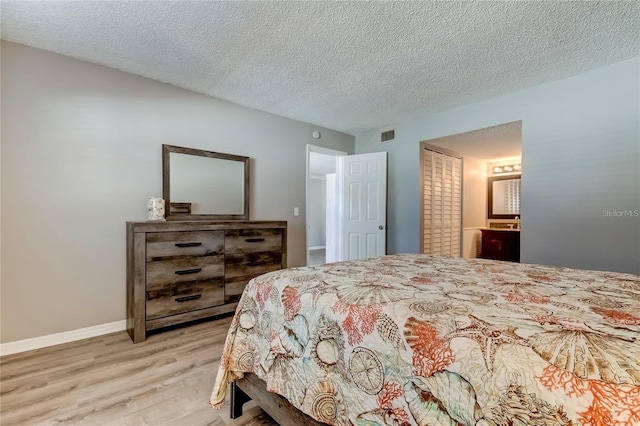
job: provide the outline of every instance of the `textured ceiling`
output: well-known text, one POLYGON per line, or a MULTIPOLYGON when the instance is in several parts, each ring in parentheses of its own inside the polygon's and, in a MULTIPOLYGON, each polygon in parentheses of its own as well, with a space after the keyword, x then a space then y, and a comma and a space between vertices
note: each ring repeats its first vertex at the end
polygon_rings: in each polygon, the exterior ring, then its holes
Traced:
POLYGON ((640 2, 633 2, 320 2, 153 2, 143 1, 27 2, 1 1, 1 38, 116 68, 268 112, 351 133, 378 128, 401 121, 573 75, 592 68, 640 55, 640 2))
POLYGON ((506 158, 521 157, 522 153, 522 122, 519 121, 505 124, 435 139, 425 141, 429 144, 441 147, 459 154, 464 157, 470 157, 489 162, 500 160, 506 158))

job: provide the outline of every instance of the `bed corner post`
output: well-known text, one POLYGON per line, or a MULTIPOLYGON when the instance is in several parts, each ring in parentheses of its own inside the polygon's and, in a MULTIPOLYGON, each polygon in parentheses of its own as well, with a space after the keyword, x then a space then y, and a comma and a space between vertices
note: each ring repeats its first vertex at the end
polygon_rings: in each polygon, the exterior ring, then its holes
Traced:
POLYGON ((231 389, 230 398, 230 418, 235 419, 241 416, 243 412, 243 405, 251 399, 247 394, 238 387, 235 381, 230 384, 231 389))

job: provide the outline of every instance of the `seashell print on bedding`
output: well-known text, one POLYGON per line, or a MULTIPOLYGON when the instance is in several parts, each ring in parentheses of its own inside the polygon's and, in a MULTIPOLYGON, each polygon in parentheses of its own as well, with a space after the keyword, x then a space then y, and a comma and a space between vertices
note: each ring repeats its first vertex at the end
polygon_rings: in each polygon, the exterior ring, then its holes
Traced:
POLYGON ((257 320, 255 311, 245 310, 240 314, 239 319, 239 325, 242 329, 247 330, 249 330, 255 326, 257 320))
POLYGON ((627 426, 640 424, 640 277, 634 275, 473 259, 406 254, 270 272, 251 281, 245 289, 229 331, 210 403, 219 407, 224 399, 228 383, 251 371, 266 383, 268 389, 286 397, 295 407, 317 419, 332 425, 463 425, 486 426, 518 425, 627 426))
MULTIPOLYGON (((634 292, 640 295, 640 279, 639 279, 627 278, 629 279, 617 280, 617 283, 620 288, 634 292)), ((615 281, 615 276, 614 279, 615 281)))
POLYGON ((547 308, 536 305, 526 305, 511 303, 495 303, 494 307, 502 311, 506 311, 514 313, 514 317, 541 317, 553 315, 554 311, 547 308))
POLYGON ((255 348, 253 344, 247 341, 243 341, 233 348, 230 358, 232 359, 231 369, 236 371, 243 372, 254 372, 255 352, 255 348))
POLYGON ((607 286, 603 286, 592 289, 593 293, 608 298, 618 298, 622 297, 624 299, 637 299, 640 295, 638 292, 631 290, 626 290, 622 288, 614 288, 607 286))
POLYGON ((273 313, 266 311, 268 312, 263 312, 261 316, 259 317, 258 328, 259 335, 264 336, 271 336, 271 328, 274 323, 273 313))
POLYGON ((581 303, 588 305, 593 308, 593 307, 597 307, 607 309, 625 309, 633 305, 626 301, 619 298, 610 298, 599 295, 592 295, 588 295, 590 296, 579 299, 581 303))
POLYGON ((404 385, 405 398, 408 404, 409 410, 418 425, 453 425, 474 426, 482 417, 482 412, 476 400, 476 395, 472 386, 463 378, 457 374, 445 370, 435 373, 429 377, 413 377, 404 385))
POLYGON ((277 305, 279 301, 280 297, 280 296, 279 292, 277 288, 273 287, 269 293, 268 298, 272 305, 277 305))
POLYGON ((326 423, 333 424, 343 415, 344 407, 344 403, 334 384, 328 381, 321 381, 309 387, 306 393, 303 404, 306 412, 318 421, 326 423))
POLYGON ((357 387, 368 394, 373 395, 377 394, 382 388, 384 381, 384 370, 381 362, 376 354, 372 350, 362 347, 355 347, 349 361, 349 371, 353 381, 357 387))
POLYGON ((476 399, 476 394, 473 386, 458 374, 445 370, 434 373, 431 377, 416 379, 415 383, 425 391, 429 392, 436 398, 441 401, 447 412, 453 419, 463 424, 475 424, 483 415, 476 399))
POLYGON ((510 383, 506 392, 502 397, 497 407, 492 410, 492 420, 499 425, 555 426, 570 426, 573 424, 564 412, 561 406, 554 406, 547 402, 542 400, 515 383, 510 383))
POLYGON ((346 381, 350 381, 347 370, 344 352, 345 348, 345 344, 343 332, 338 323, 322 314, 318 319, 312 332, 312 337, 309 345, 311 349, 311 358, 327 373, 337 373, 346 381))
POLYGON ((350 285, 337 287, 337 297, 344 303, 348 305, 368 305, 377 304, 375 305, 385 304, 413 297, 415 290, 411 288, 396 286, 383 282, 377 282, 373 281, 361 281, 354 286, 350 285))
POLYGON ((488 370, 492 370, 497 349, 502 345, 507 344, 515 344, 525 346, 529 346, 528 341, 515 333, 516 328, 507 326, 491 324, 470 314, 469 317, 471 324, 446 335, 445 338, 450 340, 454 338, 465 338, 474 340, 479 346, 484 358, 488 370))
POLYGON ((315 346, 315 352, 316 356, 319 361, 327 366, 331 366, 336 365, 339 359, 339 346, 335 339, 328 338, 330 339, 325 339, 319 340, 315 346))
POLYGON ((289 358, 278 356, 274 360, 267 374, 270 379, 267 384, 269 390, 273 392, 273 386, 277 385, 278 393, 286 398, 291 402, 297 405, 301 405, 305 399, 308 386, 306 375, 307 370, 297 368, 288 361, 289 358))
POLYGON ((442 315, 451 315, 456 316, 465 315, 470 312, 467 307, 459 303, 453 303, 449 301, 440 299, 435 301, 420 301, 412 303, 409 308, 413 315, 420 318, 427 319, 433 316, 442 315))
POLYGON ((561 369, 571 372, 580 379, 589 380, 599 380, 607 383, 633 385, 640 386, 640 345, 617 338, 594 333, 575 331, 561 331, 537 334, 531 338, 531 348, 545 360, 561 369))
POLYGON ((480 291, 474 291, 471 289, 463 289, 450 292, 445 293, 447 297, 463 302, 467 302, 480 305, 485 305, 496 298, 496 296, 488 292, 480 291))
POLYGON ((237 317, 237 325, 244 330, 249 330, 255 326, 258 320, 258 313, 257 304, 252 299, 248 299, 243 305, 242 309, 237 317))
POLYGON ((356 426, 379 426, 386 425, 397 426, 401 426, 405 423, 400 419, 396 417, 396 413, 390 409, 376 409, 359 414, 356 421, 356 426))
POLYGON ((303 274, 297 274, 291 277, 291 282, 297 284, 316 282, 322 281, 324 277, 321 273, 318 273, 314 271, 314 272, 303 274))
POLYGON ((404 349, 404 345, 398 326, 392 318, 386 314, 382 313, 378 318, 376 325, 376 329, 382 340, 390 344, 394 347, 400 349, 404 349))
POLYGON ((286 321, 280 331, 279 336, 283 348, 289 356, 296 357, 300 357, 305 351, 309 338, 309 328, 306 318, 302 315, 297 315, 290 321, 286 321))
POLYGON ((578 306, 573 304, 569 304, 561 302, 556 301, 552 301, 549 303, 555 307, 568 311, 581 311, 581 308, 578 306))
POLYGON ((243 301, 243 306, 242 311, 247 311, 258 312, 258 308, 257 304, 254 299, 249 298, 243 301))

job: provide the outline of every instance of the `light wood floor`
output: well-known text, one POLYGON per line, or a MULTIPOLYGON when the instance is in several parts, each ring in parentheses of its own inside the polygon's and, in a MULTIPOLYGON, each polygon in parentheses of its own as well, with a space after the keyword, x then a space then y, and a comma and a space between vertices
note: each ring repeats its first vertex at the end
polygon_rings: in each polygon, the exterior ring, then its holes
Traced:
POLYGON ((0 358, 0 422, 1 426, 20 425, 173 425, 255 426, 276 424, 254 403, 245 404, 245 413, 240 419, 230 420, 228 403, 220 410, 211 409, 208 402, 217 371, 224 341, 232 317, 226 317, 151 335, 145 342, 134 345, 125 331, 0 358))
POLYGON ((313 266, 320 265, 326 263, 326 249, 315 249, 309 251, 309 259, 308 266, 313 266))

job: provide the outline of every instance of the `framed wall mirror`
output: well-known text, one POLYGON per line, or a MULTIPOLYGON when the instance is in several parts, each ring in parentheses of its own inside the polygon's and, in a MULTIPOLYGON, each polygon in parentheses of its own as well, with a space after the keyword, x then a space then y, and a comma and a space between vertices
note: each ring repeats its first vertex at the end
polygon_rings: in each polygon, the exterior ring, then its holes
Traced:
POLYGON ((507 176, 497 176, 488 178, 488 219, 512 219, 520 216, 521 188, 521 175, 509 175, 507 176))
POLYGON ((163 197, 165 201, 165 216, 167 220, 249 220, 250 181, 249 168, 250 157, 241 156, 169 145, 163 145, 163 197))

